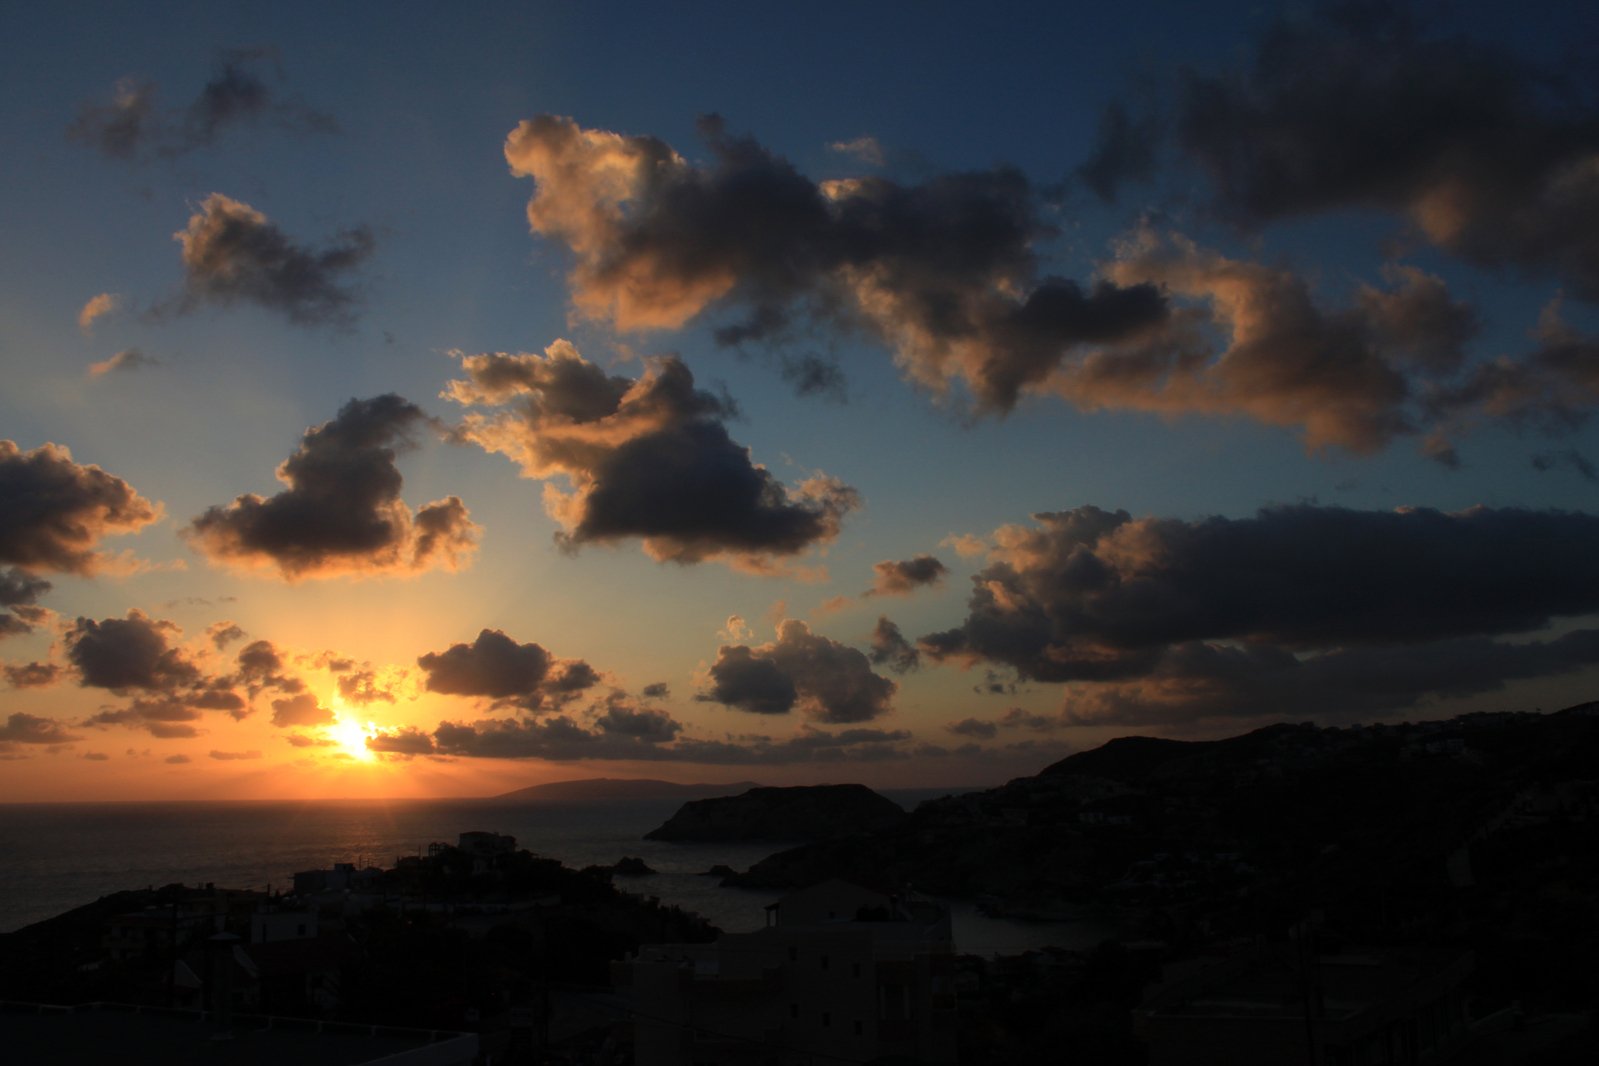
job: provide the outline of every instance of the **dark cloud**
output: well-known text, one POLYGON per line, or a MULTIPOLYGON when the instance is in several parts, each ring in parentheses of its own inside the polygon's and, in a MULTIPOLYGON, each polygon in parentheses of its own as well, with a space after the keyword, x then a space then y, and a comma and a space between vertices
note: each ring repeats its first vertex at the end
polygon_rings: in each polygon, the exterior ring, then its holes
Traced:
POLYGON ((383 682, 373 670, 365 669, 344 674, 338 678, 337 683, 341 697, 348 702, 360 705, 366 705, 376 702, 396 703, 397 698, 394 691, 383 682))
POLYGON ((462 404, 507 406, 496 415, 468 414, 459 435, 518 463, 525 477, 547 480, 560 475, 572 486, 564 493, 546 485, 545 506, 562 527, 561 542, 572 547, 639 537, 651 557, 685 564, 718 557, 741 569, 767 573, 781 568, 781 561, 836 538, 843 517, 860 503, 856 491, 820 474, 787 488, 729 437, 723 421, 736 412, 731 401, 696 388, 690 370, 675 357, 650 360, 639 380, 608 375, 566 342, 557 340, 544 354, 483 354, 463 358, 466 379, 451 382, 446 395, 462 404))
POLYGON ((1252 643, 1255 654, 1327 651, 1334 648, 1418 645, 1443 639, 1534 631, 1556 618, 1599 612, 1599 559, 1587 547, 1599 541, 1599 517, 1574 513, 1478 508, 1451 514, 1420 508, 1373 513, 1312 505, 1265 509, 1250 519, 1140 519, 1091 507, 1035 516, 1036 526, 1001 529, 993 562, 974 577, 967 618, 959 628, 921 638, 922 649, 937 659, 992 662, 1013 668, 1022 678, 1049 681, 1115 681, 1157 674, 1173 646, 1235 639, 1252 643))
POLYGON ((171 765, 180 765, 189 763, 191 760, 189 756, 182 754, 176 754, 165 757, 164 762, 171 765))
POLYGON ((243 685, 252 697, 270 689, 289 694, 299 693, 305 686, 300 679, 287 673, 282 655, 272 642, 263 639, 254 641, 242 647, 236 658, 236 673, 232 679, 233 683, 243 685))
POLYGON ((259 750, 235 751, 211 750, 209 756, 212 760, 225 761, 252 760, 261 758, 262 754, 259 750))
POLYGON ((215 192, 202 201, 199 211, 190 217, 186 228, 175 235, 182 247, 184 291, 174 308, 184 314, 206 303, 227 307, 243 300, 286 315, 290 321, 303 325, 348 325, 353 321, 358 300, 349 279, 375 249, 374 235, 364 226, 341 231, 325 249, 317 250, 300 245, 251 206, 215 192))
POLYGON ((1532 467, 1541 472, 1546 472, 1563 467, 1569 468, 1577 473, 1585 480, 1591 482, 1599 481, 1599 472, 1591 461, 1573 448, 1556 451, 1540 453, 1533 456, 1531 462, 1532 467))
POLYGON ((871 637, 869 658, 873 664, 887 667, 897 673, 903 674, 920 667, 920 653, 905 637, 897 625, 885 616, 879 616, 871 637))
POLYGON ((782 765, 798 763, 866 762, 909 758, 909 732, 859 728, 830 732, 806 726, 797 735, 781 740, 762 735, 715 740, 682 737, 680 724, 661 711, 611 704, 588 724, 566 715, 529 720, 482 720, 471 724, 442 722, 431 736, 411 728, 371 738, 370 748, 408 756, 432 754, 450 756, 523 759, 664 761, 726 765, 782 765))
POLYGON ((1555 676, 1599 665, 1599 630, 1583 629, 1553 639, 1516 642, 1470 637, 1401 646, 1349 647, 1306 656, 1273 646, 1231 645, 1196 642, 1175 645, 1163 652, 1151 672, 1135 680, 1068 693, 1064 717, 1070 724, 1167 725, 1198 720, 1258 717, 1299 720, 1309 717, 1380 715, 1425 708, 1433 700, 1497 691, 1513 681, 1555 676))
POLYGON ((289 487, 269 498, 247 493, 225 506, 210 507, 185 530, 190 542, 213 559, 245 566, 274 568, 286 579, 353 575, 414 574, 436 567, 455 570, 475 551, 478 529, 456 496, 425 505, 413 516, 400 496, 403 481, 396 464, 398 449, 411 446, 411 431, 428 420, 420 408, 394 394, 346 402, 335 419, 307 431, 295 453, 279 466, 276 476, 289 487))
POLYGON ((995 723, 974 718, 967 718, 946 726, 948 731, 957 735, 980 739, 992 739, 998 735, 998 727, 995 723))
POLYGON ((83 724, 92 727, 122 726, 142 729, 159 739, 185 739, 200 736, 202 731, 192 723, 200 719, 201 713, 178 698, 165 695, 134 698, 125 708, 104 710, 86 719, 83 724))
POLYGON ((1338 208, 1375 207, 1400 212, 1432 243, 1472 263, 1558 279, 1583 300, 1599 300, 1599 246, 1591 239, 1599 224, 1599 184, 1592 179, 1593 158, 1599 149, 1599 115, 1583 89, 1561 73, 1514 58, 1496 44, 1430 33, 1405 5, 1348 3, 1324 6, 1311 17, 1279 20, 1262 37, 1247 69, 1220 75, 1189 74, 1182 85, 1175 122, 1179 145, 1209 176, 1220 213, 1247 225, 1338 208))
POLYGON ((284 736, 291 746, 300 748, 315 747, 332 747, 337 746, 338 742, 330 738, 313 736, 304 734, 291 733, 284 736))
POLYGON ((37 745, 59 745, 72 743, 84 739, 80 736, 69 733, 63 724, 53 719, 33 715, 22 712, 15 712, 10 714, 4 726, 0 726, 0 743, 32 744, 37 745))
POLYGON ((1347 307, 1329 308, 1318 302, 1304 278, 1286 268, 1233 259, 1200 248, 1185 238, 1141 229, 1128 236, 1106 271, 1114 280, 1156 284, 1181 305, 1164 331, 1140 344, 1107 348, 1061 367, 1047 385, 1082 410, 1127 409, 1172 415, 1195 414, 1247 417, 1266 424, 1299 429, 1311 450, 1337 446, 1359 454, 1376 451, 1437 415, 1437 405, 1424 402, 1430 392, 1449 384, 1477 327, 1473 310, 1452 298, 1440 280, 1413 268, 1394 266, 1385 270, 1386 289, 1362 284, 1347 307))
POLYGON ((665 698, 669 695, 670 688, 667 682, 657 682, 646 685, 642 690, 642 695, 646 698, 658 699, 665 698))
POLYGON ((51 582, 32 576, 19 568, 0 569, 0 609, 0 638, 31 632, 35 622, 44 616, 41 608, 36 607, 37 599, 52 588, 51 582))
POLYGON ((544 115, 519 124, 504 147, 513 172, 533 178, 536 187, 527 213, 534 232, 567 243, 578 259, 569 281, 578 311, 628 330, 677 328, 714 303, 746 308, 748 321, 721 334, 734 343, 767 335, 795 309, 861 324, 888 342, 907 376, 940 392, 961 381, 984 409, 1006 411, 1073 349, 1133 337, 1165 320, 1167 308, 1156 288, 1040 278, 1032 246, 1053 232, 1042 220, 1026 177, 1012 168, 942 175, 909 187, 878 176, 816 183, 749 138, 731 137, 715 117, 701 123, 711 161, 695 164, 658 139, 582 128, 568 119, 544 115))
POLYGON ((22 664, 7 664, 2 668, 8 684, 14 688, 34 688, 47 687, 55 684, 62 674, 62 667, 53 663, 43 663, 35 661, 22 664))
POLYGON ((1089 158, 1077 169, 1077 176, 1105 203, 1115 203, 1120 186, 1130 181, 1146 181, 1154 175, 1156 166, 1155 140, 1159 129, 1153 116, 1133 116, 1122 102, 1111 102, 1102 113, 1094 147, 1089 158))
POLYGON ((67 659, 77 671, 81 685, 107 689, 120 694, 138 691, 168 693, 195 685, 201 680, 201 672, 180 647, 169 644, 169 639, 179 631, 172 623, 155 619, 134 608, 124 619, 110 618, 99 621, 80 617, 64 633, 67 659))
POLYGON ((868 595, 909 595, 918 588, 940 584, 948 572, 947 566, 934 556, 922 554, 907 560, 894 561, 890 560, 875 563, 873 567, 875 573, 874 584, 868 595))
POLYGON ((557 662, 547 650, 535 643, 519 644, 500 630, 483 629, 472 644, 457 643, 442 653, 426 653, 416 660, 426 676, 425 688, 442 694, 481 697, 533 711, 563 704, 599 682, 598 674, 583 660, 557 662))
POLYGON ((323 707, 314 694, 302 692, 296 695, 272 700, 272 724, 279 728, 312 727, 331 725, 335 723, 336 717, 330 709, 323 707))
POLYGON ((139 496, 128 483, 95 466, 76 464, 66 448, 50 443, 25 453, 11 440, 0 440, 0 562, 31 571, 62 571, 88 575, 104 567, 107 561, 96 549, 102 537, 135 532, 161 518, 161 507, 139 496))
POLYGON ((208 627, 207 634, 217 649, 222 650, 230 643, 244 638, 246 632, 236 624, 230 621, 221 621, 208 627))
POLYGON ((850 723, 871 720, 890 712, 897 684, 874 673, 867 657, 859 651, 810 631, 805 623, 789 619, 779 624, 776 641, 752 648, 745 645, 723 646, 710 670, 711 688, 696 698, 755 713, 779 715, 797 707, 821 722, 850 723))
POLYGON ((277 58, 272 49, 224 49, 213 75, 186 108, 164 109, 157 107, 157 84, 124 79, 118 82, 109 103, 85 104, 68 130, 70 136, 115 159, 132 160, 151 156, 176 157, 214 144, 228 128, 266 123, 291 132, 334 133, 338 128, 334 120, 296 100, 283 98, 255 70, 262 61, 277 58))

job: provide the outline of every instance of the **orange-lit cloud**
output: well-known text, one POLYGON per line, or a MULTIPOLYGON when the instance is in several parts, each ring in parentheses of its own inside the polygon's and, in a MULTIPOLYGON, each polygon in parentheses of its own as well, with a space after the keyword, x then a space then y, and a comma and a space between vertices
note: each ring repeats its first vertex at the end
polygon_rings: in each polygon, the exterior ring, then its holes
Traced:
POLYGON ((51 443, 24 453, 12 440, 0 440, 0 562, 31 571, 59 571, 88 575, 106 567, 109 560, 95 549, 103 537, 135 532, 161 519, 162 507, 140 496, 129 484, 94 465, 75 464, 67 448, 51 443))
POLYGON ((564 528, 559 540, 571 547, 638 537, 652 558, 684 564, 717 558, 751 573, 782 571, 785 559, 835 539, 844 516, 860 504, 856 491, 836 480, 818 474, 786 488, 729 437, 723 421, 736 410, 731 400, 697 389, 688 367, 674 357, 649 360, 638 380, 608 375, 565 341, 556 341, 543 354, 482 354, 461 359, 467 378, 451 382, 444 395, 460 404, 504 407, 495 414, 468 413, 458 435, 519 464, 525 477, 546 480, 544 506, 564 528), (572 486, 565 493, 547 481, 558 475, 572 486))
POLYGON ((121 299, 119 295, 107 292, 92 296, 80 310, 77 320, 80 329, 87 333, 92 332, 94 324, 97 320, 117 310, 120 305, 121 299))

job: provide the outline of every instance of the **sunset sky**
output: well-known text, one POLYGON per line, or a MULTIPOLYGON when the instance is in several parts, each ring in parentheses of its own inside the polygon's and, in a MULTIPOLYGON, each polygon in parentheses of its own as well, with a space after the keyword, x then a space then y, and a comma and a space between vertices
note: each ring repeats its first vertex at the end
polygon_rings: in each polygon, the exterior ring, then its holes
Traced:
POLYGON ((0 8, 0 663, 0 800, 482 795, 552 779, 596 776, 900 785, 994 784, 1127 732, 1206 738, 1286 720, 1338 725, 1565 706, 1599 691, 1599 99, 1598 30, 1582 5, 952 4, 547 4, 9 4, 0 8))

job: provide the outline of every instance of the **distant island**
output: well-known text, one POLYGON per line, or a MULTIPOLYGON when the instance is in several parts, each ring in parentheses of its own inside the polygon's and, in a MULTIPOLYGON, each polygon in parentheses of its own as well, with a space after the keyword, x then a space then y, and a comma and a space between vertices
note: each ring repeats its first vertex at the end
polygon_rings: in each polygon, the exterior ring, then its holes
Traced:
POLYGON ((686 784, 652 779, 589 778, 543 783, 488 797, 496 802, 562 802, 608 800, 628 801, 639 800, 685 800, 734 795, 760 786, 756 782, 712 783, 686 784))

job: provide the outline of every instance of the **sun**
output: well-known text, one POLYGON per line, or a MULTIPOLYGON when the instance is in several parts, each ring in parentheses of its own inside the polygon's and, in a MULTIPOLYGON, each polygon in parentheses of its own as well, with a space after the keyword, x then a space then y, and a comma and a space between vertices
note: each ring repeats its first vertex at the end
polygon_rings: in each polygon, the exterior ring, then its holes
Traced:
POLYGON ((333 725, 327 727, 327 733, 339 745, 343 752, 356 759, 363 761, 371 761, 376 757, 367 744, 367 738, 375 732, 371 723, 363 724, 350 715, 338 713, 333 725))

